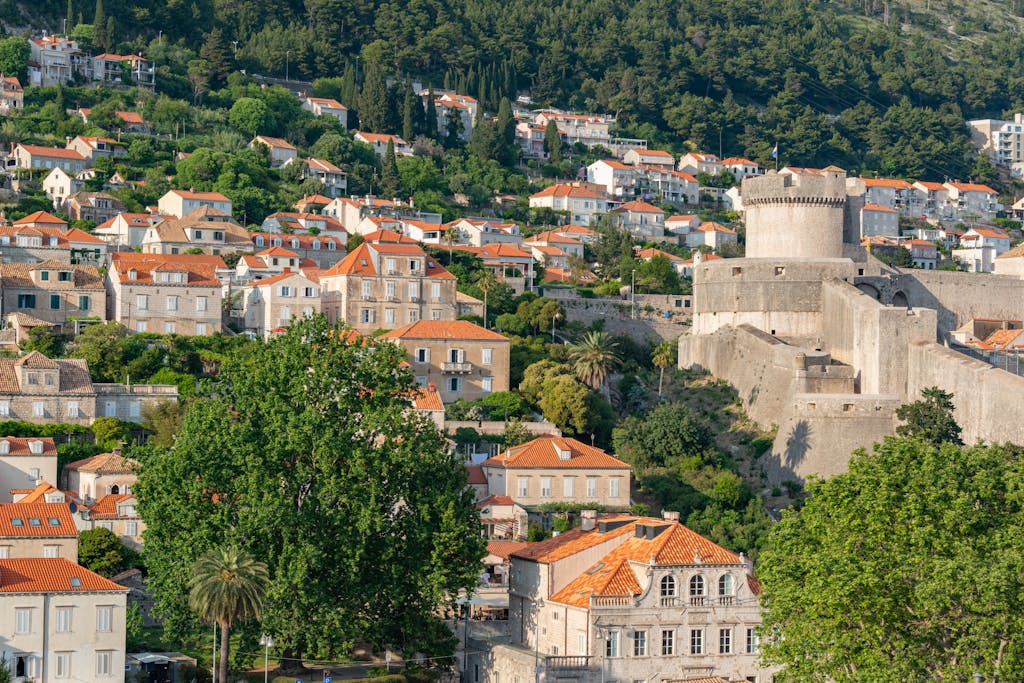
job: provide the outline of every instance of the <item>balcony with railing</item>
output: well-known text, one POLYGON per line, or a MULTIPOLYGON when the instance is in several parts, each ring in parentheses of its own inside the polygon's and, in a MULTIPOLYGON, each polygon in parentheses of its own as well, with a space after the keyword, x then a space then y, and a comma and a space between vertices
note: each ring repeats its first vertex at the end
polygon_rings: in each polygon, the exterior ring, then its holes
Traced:
POLYGON ((117 383, 95 383, 93 386, 97 394, 112 395, 177 395, 179 388, 175 385, 163 385, 135 384, 129 385, 117 383))
POLYGON ((472 364, 467 362, 442 362, 441 369, 443 373, 454 374, 464 374, 472 372, 472 364))
POLYGON ((558 672, 559 671, 577 671, 589 669, 591 657, 587 656, 549 656, 545 658, 546 668, 550 671, 558 672))

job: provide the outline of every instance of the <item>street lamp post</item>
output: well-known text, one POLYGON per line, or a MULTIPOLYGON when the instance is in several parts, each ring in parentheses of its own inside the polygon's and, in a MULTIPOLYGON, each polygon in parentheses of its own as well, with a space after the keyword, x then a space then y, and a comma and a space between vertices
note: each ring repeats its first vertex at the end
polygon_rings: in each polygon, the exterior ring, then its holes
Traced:
POLYGON ((290 50, 286 50, 286 83, 290 80, 289 76, 290 58, 290 50))
POLYGON ((269 649, 275 646, 271 635, 266 634, 262 634, 259 644, 265 646, 265 658, 264 677, 265 683, 268 683, 269 679, 269 667, 268 663, 269 659, 269 649))
POLYGON ((555 313, 552 320, 552 343, 556 343, 556 324, 558 319, 563 316, 559 313, 555 313))

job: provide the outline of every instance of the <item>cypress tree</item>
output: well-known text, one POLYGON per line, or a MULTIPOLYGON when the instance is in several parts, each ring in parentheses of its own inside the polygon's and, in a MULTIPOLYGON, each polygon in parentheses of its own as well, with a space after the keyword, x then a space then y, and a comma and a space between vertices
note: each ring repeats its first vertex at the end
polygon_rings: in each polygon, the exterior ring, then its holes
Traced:
POLYGON ((66 16, 65 23, 65 33, 68 34, 72 31, 75 25, 74 21, 73 4, 72 0, 67 0, 66 16))
POLYGON ((106 38, 108 46, 108 49, 116 44, 115 31, 115 18, 112 16, 108 16, 106 22, 106 38))
POLYGON ((357 109, 361 128, 366 131, 379 133, 385 132, 388 116, 388 92, 383 71, 379 65, 372 63, 366 65, 364 82, 360 95, 357 109))
POLYGON ((359 92, 357 83, 355 70, 352 64, 348 62, 342 76, 342 82, 340 88, 340 99, 342 104, 351 109, 355 109, 358 104, 358 94, 359 92))
POLYGON ((425 134, 432 139, 437 139, 438 135, 437 114, 436 110, 435 97, 432 87, 428 89, 424 127, 425 134))
POLYGON ((107 23, 103 5, 103 0, 96 0, 96 4, 93 21, 93 42, 95 47, 106 51, 108 48, 107 23))
POLYGON ((389 139, 383 162, 379 191, 380 196, 387 198, 392 198, 397 197, 400 191, 400 177, 398 172, 396 155, 393 140, 389 139))
POLYGON ((510 165, 516 161, 517 153, 515 142, 515 128, 516 124, 508 98, 502 98, 499 107, 496 123, 499 148, 498 159, 504 165, 510 165))
POLYGON ((544 150, 548 153, 550 163, 555 164, 560 163, 562 159, 562 140, 556 124, 554 120, 549 120, 545 129, 544 150))
POLYGON ((215 28, 207 34, 206 39, 200 49, 199 56, 209 63, 210 75, 210 89, 219 89, 225 85, 228 76, 231 72, 231 68, 224 36, 220 28, 215 28))
POLYGON ((461 146, 463 142, 462 135, 464 128, 461 114, 454 110, 448 117, 443 144, 445 148, 449 149, 461 146))

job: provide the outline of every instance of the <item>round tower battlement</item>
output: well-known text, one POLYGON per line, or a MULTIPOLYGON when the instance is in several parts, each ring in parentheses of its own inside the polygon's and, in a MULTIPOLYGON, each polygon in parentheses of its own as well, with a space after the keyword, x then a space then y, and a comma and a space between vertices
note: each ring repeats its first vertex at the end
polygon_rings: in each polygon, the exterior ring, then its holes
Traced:
POLYGON ((742 194, 746 215, 747 243, 746 256, 752 258, 838 258, 842 256, 844 209, 847 198, 845 171, 827 169, 822 171, 770 171, 764 176, 748 178, 743 181, 742 194))

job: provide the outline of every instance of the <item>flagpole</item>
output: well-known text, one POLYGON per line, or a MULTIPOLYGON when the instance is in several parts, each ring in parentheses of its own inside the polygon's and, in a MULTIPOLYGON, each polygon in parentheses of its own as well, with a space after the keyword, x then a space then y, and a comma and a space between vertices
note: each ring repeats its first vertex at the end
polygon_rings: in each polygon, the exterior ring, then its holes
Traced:
POLYGON ((774 153, 775 159, 775 170, 778 171, 779 167, 779 155, 778 144, 776 141, 774 149, 775 155, 774 153))

